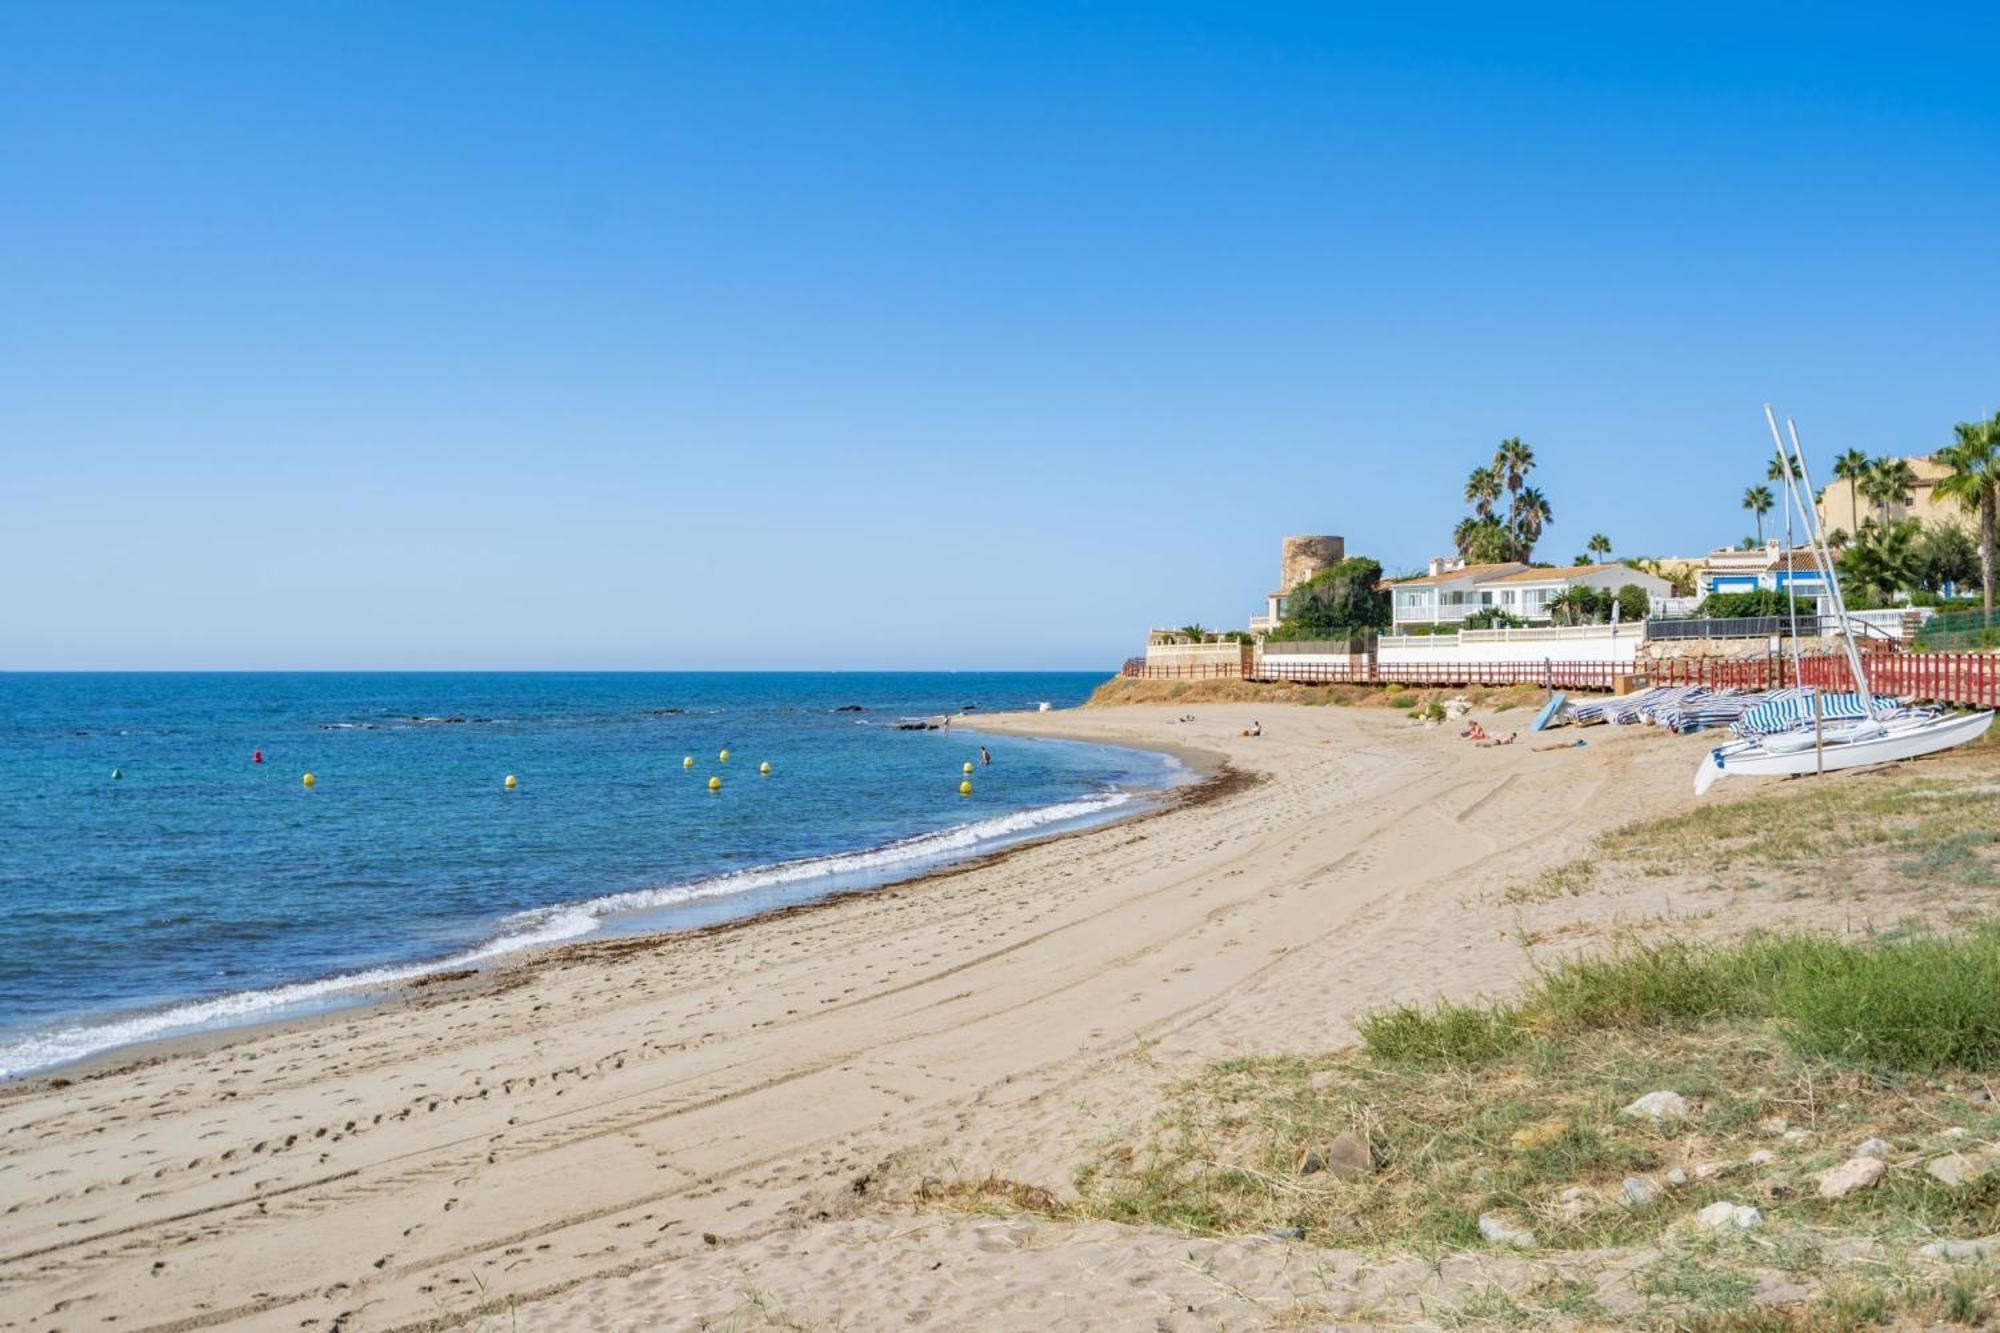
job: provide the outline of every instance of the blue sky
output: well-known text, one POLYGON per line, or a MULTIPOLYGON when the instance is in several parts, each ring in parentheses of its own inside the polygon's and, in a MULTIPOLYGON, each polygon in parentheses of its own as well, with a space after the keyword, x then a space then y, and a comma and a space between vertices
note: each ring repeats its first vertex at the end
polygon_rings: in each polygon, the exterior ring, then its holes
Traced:
POLYGON ((1625 554, 1694 553, 1750 530, 1738 499, 1764 469, 1763 400, 1797 414, 1811 451, 1928 452, 1957 420, 2000 407, 2000 113, 1985 76, 2000 28, 1990 9, 1736 9, 1347 12, 1325 5, 14 5, 0 8, 0 550, 7 571, 0 667, 1107 667, 1136 650, 1148 623, 1241 624, 1273 581, 1281 534, 1333 531, 1395 571, 1445 546, 1466 471, 1509 434, 1533 443, 1556 518, 1541 554, 1565 562, 1599 529, 1625 554))

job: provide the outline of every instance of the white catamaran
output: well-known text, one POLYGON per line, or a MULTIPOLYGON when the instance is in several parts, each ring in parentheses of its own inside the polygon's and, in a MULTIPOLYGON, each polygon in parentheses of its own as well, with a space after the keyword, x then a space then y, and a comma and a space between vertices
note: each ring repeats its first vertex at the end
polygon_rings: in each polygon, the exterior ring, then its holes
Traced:
MULTIPOLYGON (((1788 416, 1789 451, 1769 405, 1765 409, 1787 494, 1788 564, 1792 513, 1796 509, 1824 576, 1838 630, 1865 717, 1827 726, 1816 696, 1802 728, 1739 740, 1710 750, 1694 776, 1694 792, 1700 796, 1723 777, 1804 775, 1891 762, 1948 749, 1979 738, 1992 724, 1994 712, 1950 713, 1937 710, 1909 710, 1890 714, 1875 697, 1850 626, 1847 609, 1816 507, 1804 503, 1812 488, 1795 425, 1788 416)), ((1799 656, 1795 609, 1791 637, 1795 665, 1799 656)))

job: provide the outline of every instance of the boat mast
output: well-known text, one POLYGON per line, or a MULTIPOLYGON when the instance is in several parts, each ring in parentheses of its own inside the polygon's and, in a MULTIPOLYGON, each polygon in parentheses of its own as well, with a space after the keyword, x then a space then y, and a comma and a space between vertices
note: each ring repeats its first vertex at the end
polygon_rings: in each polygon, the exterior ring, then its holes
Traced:
POLYGON ((1795 488, 1793 468, 1782 443, 1777 437, 1774 426, 1774 443, 1777 449, 1777 461, 1785 488, 1785 592, 1788 611, 1794 687, 1802 686, 1802 669, 1798 635, 1795 583, 1793 520, 1794 508, 1801 504, 1795 488))
MULTIPOLYGON (((1812 483, 1794 420, 1788 416, 1786 424, 1793 454, 1798 468, 1800 509, 1834 604, 1841 639, 1854 677, 1864 712, 1873 721, 1879 721, 1871 685, 1853 634, 1846 602, 1816 508, 1807 510, 1802 496, 1811 493, 1812 483)), ((1767 404, 1767 420, 1771 420, 1774 437, 1777 429, 1767 404)))

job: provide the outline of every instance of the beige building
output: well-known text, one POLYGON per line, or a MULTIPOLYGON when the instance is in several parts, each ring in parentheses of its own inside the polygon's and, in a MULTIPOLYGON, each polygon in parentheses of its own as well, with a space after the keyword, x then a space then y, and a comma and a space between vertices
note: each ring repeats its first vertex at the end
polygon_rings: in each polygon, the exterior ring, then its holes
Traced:
MULTIPOLYGON (((1910 503, 1889 506, 1890 521, 1913 517, 1927 524, 1946 522, 1971 530, 1976 524, 1976 519, 1956 502, 1939 498, 1933 493, 1937 482, 1950 475, 1950 469, 1929 456, 1906 458, 1916 478, 1910 503)), ((1819 518, 1830 538, 1836 529, 1851 537, 1857 529, 1858 521, 1871 517, 1881 520, 1882 508, 1858 493, 1854 481, 1835 478, 1822 487, 1819 508, 1819 518)))

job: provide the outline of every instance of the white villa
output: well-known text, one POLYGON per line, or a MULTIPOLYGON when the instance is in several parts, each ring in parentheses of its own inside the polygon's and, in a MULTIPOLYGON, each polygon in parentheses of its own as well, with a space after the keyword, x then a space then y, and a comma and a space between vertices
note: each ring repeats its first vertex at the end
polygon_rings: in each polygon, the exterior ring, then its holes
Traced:
POLYGON ((1455 625, 1479 611, 1498 610, 1530 622, 1549 619, 1548 604, 1567 589, 1586 587, 1613 593, 1627 585, 1639 585, 1655 603, 1671 595, 1671 584, 1656 576, 1619 563, 1537 568, 1518 562, 1476 565, 1439 558, 1432 560, 1427 575, 1384 583, 1392 595, 1392 621, 1395 633, 1409 633, 1414 626, 1455 625))

